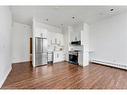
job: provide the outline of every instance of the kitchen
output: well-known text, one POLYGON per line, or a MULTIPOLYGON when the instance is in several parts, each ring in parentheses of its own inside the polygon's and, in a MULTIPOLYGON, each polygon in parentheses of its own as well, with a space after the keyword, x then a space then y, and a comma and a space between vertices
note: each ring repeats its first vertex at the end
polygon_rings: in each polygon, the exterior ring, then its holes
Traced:
POLYGON ((64 29, 47 24, 46 24, 42 22, 37 18, 35 19, 34 17, 33 22, 33 63, 33 67, 45 65, 49 63, 59 63, 65 61, 70 62, 68 63, 76 64, 81 66, 85 66, 89 64, 88 46, 88 29, 88 25, 84 23, 76 25, 76 28, 74 24, 74 26, 69 26, 67 30, 64 31, 64 29), (84 35, 85 35, 87 34, 87 36, 84 38, 83 34, 84 35), (85 43, 86 47, 84 47, 84 45, 85 43))
POLYGON ((12 88, 19 89, 17 88, 30 89, 79 89, 94 89, 98 88, 102 89, 127 88, 126 80, 127 76, 126 74, 127 66, 127 41, 126 43, 127 37, 127 7, 113 6, 57 6, 22 6, 13 6, 10 11, 10 7, 1 7, 1 20, 1 24, 7 27, 1 27, 1 53, 2 59, 1 72, 1 78, 0 80, 2 88, 12 88), (32 56, 32 60, 30 60, 30 56, 32 56), (14 15, 11 17, 11 13, 14 15), (120 70, 124 68, 126 70, 120 70), (10 40, 12 41, 10 45, 10 40))

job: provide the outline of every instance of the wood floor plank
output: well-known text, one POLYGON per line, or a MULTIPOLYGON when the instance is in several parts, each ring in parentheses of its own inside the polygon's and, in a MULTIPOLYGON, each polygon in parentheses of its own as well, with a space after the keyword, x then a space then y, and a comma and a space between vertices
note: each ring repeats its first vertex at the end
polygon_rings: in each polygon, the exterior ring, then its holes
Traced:
POLYGON ((89 63, 91 64, 85 67, 81 67, 77 65, 70 64, 66 62, 62 62, 51 65, 51 64, 34 68, 32 68, 31 63, 27 62, 25 63, 23 63, 13 64, 13 68, 11 72, 7 78, 3 86, 2 85, 2 89, 127 89, 127 71, 115 68, 105 66, 96 64, 89 63))

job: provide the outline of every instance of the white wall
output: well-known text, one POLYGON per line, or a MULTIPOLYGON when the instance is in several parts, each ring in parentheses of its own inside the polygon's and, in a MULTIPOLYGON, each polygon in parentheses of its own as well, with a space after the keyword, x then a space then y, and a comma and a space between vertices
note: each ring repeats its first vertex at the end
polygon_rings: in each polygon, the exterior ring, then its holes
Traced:
POLYGON ((123 13, 125 14, 119 14, 119 15, 108 18, 102 21, 100 21, 90 26, 90 47, 91 47, 93 51, 94 52, 90 54, 91 56, 92 61, 93 59, 95 60, 107 62, 121 64, 126 64, 127 66, 127 13, 123 13))
POLYGON ((25 61, 30 61, 30 38, 32 35, 32 31, 31 26, 25 24, 17 23, 19 22, 15 22, 13 23, 12 34, 12 63, 24 62, 25 61))
POLYGON ((0 45, 0 87, 1 87, 7 76, 11 69, 11 32, 12 18, 11 13, 9 7, 0 7, 0 42, 1 40, 0 45))

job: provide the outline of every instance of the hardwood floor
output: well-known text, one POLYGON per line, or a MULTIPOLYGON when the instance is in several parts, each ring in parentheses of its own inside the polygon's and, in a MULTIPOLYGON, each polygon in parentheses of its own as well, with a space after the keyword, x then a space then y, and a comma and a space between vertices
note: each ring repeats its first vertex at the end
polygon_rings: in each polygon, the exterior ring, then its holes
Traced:
POLYGON ((36 68, 32 68, 31 64, 27 63, 24 63, 14 64, 12 70, 4 84, 2 88, 3 89, 127 89, 127 71, 109 67, 101 65, 93 64, 88 65, 90 66, 83 67, 85 68, 76 65, 70 64, 69 64, 66 62, 60 62, 62 63, 58 63, 51 65, 41 66, 36 68))

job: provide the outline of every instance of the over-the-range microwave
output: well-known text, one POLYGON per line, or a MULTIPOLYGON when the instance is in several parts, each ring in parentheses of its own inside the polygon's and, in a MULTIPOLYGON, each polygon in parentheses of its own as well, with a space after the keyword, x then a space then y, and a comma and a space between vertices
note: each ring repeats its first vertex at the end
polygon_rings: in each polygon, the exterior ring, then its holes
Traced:
POLYGON ((72 40, 71 45, 81 45, 81 41, 73 41, 72 40))

